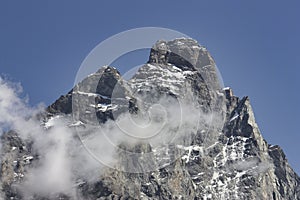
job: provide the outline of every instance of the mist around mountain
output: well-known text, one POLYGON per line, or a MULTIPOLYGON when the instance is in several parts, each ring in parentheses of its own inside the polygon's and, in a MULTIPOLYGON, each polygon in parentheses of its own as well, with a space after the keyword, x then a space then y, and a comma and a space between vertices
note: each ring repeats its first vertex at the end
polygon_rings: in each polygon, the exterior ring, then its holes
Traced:
POLYGON ((124 80, 116 68, 109 66, 102 67, 96 72, 85 78, 67 93, 48 106, 29 107, 25 98, 19 97, 22 92, 21 85, 0 79, 0 126, 2 130, 1 137, 1 198, 7 199, 161 199, 300 199, 299 177, 289 165, 281 148, 276 145, 270 145, 264 140, 256 123, 249 97, 235 97, 231 88, 224 88, 220 81, 214 60, 205 47, 201 46, 193 39, 182 38, 171 41, 158 41, 152 48, 147 62, 128 80, 124 80))

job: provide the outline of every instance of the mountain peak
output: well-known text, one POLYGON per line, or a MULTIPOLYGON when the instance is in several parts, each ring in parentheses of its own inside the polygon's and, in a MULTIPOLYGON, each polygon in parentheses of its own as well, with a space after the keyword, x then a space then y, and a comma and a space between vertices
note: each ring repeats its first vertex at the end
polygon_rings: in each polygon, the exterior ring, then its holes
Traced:
POLYGON ((281 148, 268 144, 264 139, 256 123, 253 111, 248 97, 241 98, 234 96, 230 88, 223 88, 216 65, 210 53, 193 39, 179 38, 171 41, 158 40, 152 47, 148 62, 141 67, 130 80, 124 80, 116 68, 108 66, 103 67, 80 82, 68 93, 62 96, 45 111, 41 130, 35 127, 29 137, 20 137, 18 132, 9 132, 2 137, 1 174, 2 193, 5 199, 158 199, 221 199, 271 199, 275 200, 300 199, 300 179, 289 165, 281 148), (50 182, 46 179, 40 179, 35 184, 34 192, 20 191, 25 185, 32 189, 30 185, 26 185, 26 180, 40 177, 48 177, 55 191, 39 194, 46 189, 39 187, 39 183, 50 182), (57 179, 47 176, 52 169, 63 170, 57 179), (62 192, 56 185, 63 186, 67 182, 70 189, 62 192), (60 176, 68 174, 68 179, 60 176), (100 167, 98 161, 105 165, 100 167))
POLYGON ((148 63, 155 63, 165 65, 169 63, 174 65, 179 68, 183 70, 197 70, 208 84, 211 89, 215 90, 219 90, 223 87, 219 77, 215 62, 210 54, 205 47, 201 46, 195 40, 188 38, 179 38, 171 41, 167 41, 161 40, 157 41, 153 46, 151 50, 149 58, 148 63))

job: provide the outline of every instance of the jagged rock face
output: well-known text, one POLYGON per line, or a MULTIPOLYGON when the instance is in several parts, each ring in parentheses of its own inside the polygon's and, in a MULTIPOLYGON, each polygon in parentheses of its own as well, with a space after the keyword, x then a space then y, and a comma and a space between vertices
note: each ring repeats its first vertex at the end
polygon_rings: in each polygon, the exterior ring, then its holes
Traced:
POLYGON ((148 63, 154 63, 165 64, 169 63, 174 65, 183 70, 196 70, 200 72, 209 87, 214 90, 222 88, 219 81, 218 73, 213 59, 205 47, 200 46, 195 40, 191 39, 187 39, 181 38, 183 39, 176 39, 172 41, 159 41, 152 47, 148 63))
MULTIPOLYGON (((241 98, 234 96, 229 88, 222 90, 217 74, 215 63, 206 49, 193 40, 183 38, 170 41, 158 41, 151 50, 148 63, 141 67, 135 75, 128 81, 123 80, 118 71, 112 67, 104 67, 84 80, 73 88, 67 95, 61 97, 53 104, 47 108, 46 122, 58 115, 72 115, 77 125, 84 129, 90 124, 94 126, 104 124, 109 120, 116 120, 125 112, 138 118, 145 111, 154 104, 161 103, 161 98, 166 97, 175 105, 181 105, 187 102, 196 108, 192 112, 200 112, 204 114, 218 113, 218 117, 212 119, 220 121, 214 126, 203 124, 191 134, 186 130, 182 132, 184 136, 178 137, 183 143, 168 142, 164 147, 155 145, 150 142, 132 143, 119 143, 118 161, 113 169, 108 168, 104 169, 95 183, 90 183, 85 180, 77 186, 76 190, 79 195, 78 199, 271 199, 275 200, 294 199, 300 199, 300 179, 289 165, 282 150, 277 146, 269 145, 263 138, 256 123, 251 105, 248 97, 241 98), (128 169, 134 168, 139 172, 147 165, 159 166, 152 170, 145 170, 144 173, 134 173, 128 169), (137 157, 130 157, 132 153, 138 153, 137 157)), ((13 186, 14 182, 21 182, 26 175, 26 170, 38 156, 31 152, 30 141, 24 141, 14 132, 9 132, 2 136, 1 180, 3 196, 7 199, 23 199, 13 186)), ((60 193, 57 197, 35 197, 35 199, 69 199, 74 198, 60 193)), ((193 113, 184 113, 186 118, 193 113)))
MULTIPOLYGON (((85 123, 89 123, 98 124, 98 122, 104 123, 109 119, 113 119, 112 108, 118 105, 112 105, 115 98, 123 99, 127 102, 125 98, 126 94, 126 89, 123 87, 121 77, 119 73, 115 68, 109 67, 104 67, 96 72, 85 79, 74 88, 72 94, 72 114, 75 120, 84 122, 85 123)), ((116 109, 120 110, 120 106, 116 109)))
POLYGON ((13 131, 9 131, 1 136, 2 146, 2 152, 5 152, 1 156, 1 185, 4 196, 3 198, 7 199, 11 199, 11 197, 21 198, 16 189, 16 188, 12 187, 13 183, 21 181, 23 179, 24 175, 32 160, 37 158, 37 155, 32 151, 31 146, 31 141, 24 141, 19 137, 17 133, 13 131))

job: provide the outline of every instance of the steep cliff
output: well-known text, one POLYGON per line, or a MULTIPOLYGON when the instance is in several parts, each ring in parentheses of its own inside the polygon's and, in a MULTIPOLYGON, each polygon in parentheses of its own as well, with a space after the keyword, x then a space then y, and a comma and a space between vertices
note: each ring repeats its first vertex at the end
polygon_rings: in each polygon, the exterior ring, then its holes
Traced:
POLYGON ((94 159, 102 163, 101 170, 94 173, 95 178, 92 182, 85 176, 73 172, 74 189, 75 194, 54 193, 48 197, 37 192, 26 196, 20 187, 27 177, 27 171, 40 164, 39 151, 34 146, 33 138, 19 137, 17 132, 10 131, 2 135, 1 178, 3 199, 167 199, 271 199, 275 200, 292 199, 300 199, 300 179, 289 165, 280 146, 269 145, 263 138, 255 121, 254 114, 248 97, 239 98, 235 96, 230 88, 222 88, 214 62, 208 51, 194 40, 182 38, 171 41, 158 41, 151 50, 148 62, 140 68, 130 80, 126 81, 114 67, 105 66, 79 83, 67 94, 61 97, 53 104, 49 106, 39 119, 46 132, 54 127, 52 121, 66 118, 68 129, 75 133, 74 137, 80 147, 90 153, 94 159), (104 143, 95 143, 100 135, 99 131, 105 131, 106 136, 113 145, 113 149, 106 147, 104 143), (112 154, 107 152, 113 150, 112 154))

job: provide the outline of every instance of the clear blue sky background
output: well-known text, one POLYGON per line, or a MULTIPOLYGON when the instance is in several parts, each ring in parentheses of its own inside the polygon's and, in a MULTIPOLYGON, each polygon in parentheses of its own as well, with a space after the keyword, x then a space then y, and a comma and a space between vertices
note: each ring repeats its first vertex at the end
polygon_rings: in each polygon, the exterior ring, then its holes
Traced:
MULTIPOLYGON (((270 144, 279 144, 284 150, 293 168, 300 174, 299 143, 300 139, 299 128, 300 120, 299 113, 300 109, 299 72, 300 58, 299 54, 300 42, 300 4, 298 0, 284 1, 237 1, 176 1, 92 1, 53 0, 49 1, 31 0, 22 1, 0 0, 0 73, 5 74, 15 81, 21 82, 25 91, 29 96, 32 105, 42 102, 49 104, 62 94, 70 90, 74 82, 75 75, 82 61, 87 55, 98 43, 115 34, 128 29, 147 26, 153 26, 164 27, 180 31, 192 37, 207 47, 213 56, 222 74, 226 86, 231 86, 237 96, 249 95, 255 112, 257 121, 264 137, 270 144)), ((138 62, 147 61, 147 56, 139 56, 138 62)))

